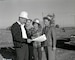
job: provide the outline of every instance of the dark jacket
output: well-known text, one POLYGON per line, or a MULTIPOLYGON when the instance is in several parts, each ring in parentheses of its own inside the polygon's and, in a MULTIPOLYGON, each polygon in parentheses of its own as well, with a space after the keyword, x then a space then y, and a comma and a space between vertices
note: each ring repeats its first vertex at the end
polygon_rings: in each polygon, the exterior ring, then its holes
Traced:
POLYGON ((14 47, 22 47, 22 43, 27 43, 27 39, 23 39, 22 37, 22 33, 20 25, 16 22, 17 23, 15 23, 11 26, 11 30, 12 36, 13 37, 14 47))

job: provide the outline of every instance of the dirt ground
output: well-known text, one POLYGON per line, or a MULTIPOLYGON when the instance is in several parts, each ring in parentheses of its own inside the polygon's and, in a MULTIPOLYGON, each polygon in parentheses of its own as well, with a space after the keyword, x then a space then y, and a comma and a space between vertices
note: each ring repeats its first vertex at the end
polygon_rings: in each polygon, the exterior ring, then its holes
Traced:
MULTIPOLYGON (((55 54, 55 60, 75 60, 75 51, 73 50, 69 50, 58 48, 57 47, 55 54)), ((6 50, 1 50, 0 52, 1 52, 0 56, 0 60, 2 60, 3 56, 4 57, 8 59, 12 59, 10 58, 14 57, 12 52, 10 50, 4 51, 6 50)), ((46 60, 45 53, 43 50, 42 56, 42 60, 46 60)))
POLYGON ((75 60, 75 51, 71 50, 59 49, 57 49, 56 52, 56 60, 75 60))
MULTIPOLYGON (((55 56, 55 60, 75 60, 75 51, 71 50, 69 50, 57 48, 56 51, 55 56)), ((46 60, 45 53, 43 51, 43 56, 42 60, 46 60)))

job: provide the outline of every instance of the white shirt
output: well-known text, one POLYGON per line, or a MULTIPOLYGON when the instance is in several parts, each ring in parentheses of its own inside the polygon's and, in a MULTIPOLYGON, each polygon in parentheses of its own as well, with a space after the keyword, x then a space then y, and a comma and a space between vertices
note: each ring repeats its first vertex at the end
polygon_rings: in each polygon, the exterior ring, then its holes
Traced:
POLYGON ((27 39, 27 36, 25 28, 24 29, 25 24, 22 24, 18 21, 16 22, 20 25, 22 33, 22 38, 27 39))

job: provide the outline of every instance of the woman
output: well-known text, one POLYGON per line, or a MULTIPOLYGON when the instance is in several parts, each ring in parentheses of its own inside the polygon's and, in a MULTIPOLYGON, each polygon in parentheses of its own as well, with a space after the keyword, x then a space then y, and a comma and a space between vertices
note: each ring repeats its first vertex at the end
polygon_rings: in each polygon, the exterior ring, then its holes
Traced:
MULTIPOLYGON (((40 42, 33 42, 33 48, 34 56, 34 60, 41 60, 42 58, 42 57, 41 44, 40 42)), ((32 39, 36 38, 41 35, 42 31, 41 33, 42 29, 41 31, 41 26, 39 22, 39 19, 35 19, 32 24, 33 24, 33 25, 32 38, 32 39)))
POLYGON ((53 26, 52 24, 51 26, 51 19, 47 17, 44 17, 43 19, 45 27, 43 29, 42 34, 45 34, 47 39, 46 41, 42 42, 42 47, 44 48, 47 60, 55 60, 55 57, 54 50, 56 46, 56 42, 55 38, 56 36, 55 35, 55 31, 53 30, 55 30, 53 26))

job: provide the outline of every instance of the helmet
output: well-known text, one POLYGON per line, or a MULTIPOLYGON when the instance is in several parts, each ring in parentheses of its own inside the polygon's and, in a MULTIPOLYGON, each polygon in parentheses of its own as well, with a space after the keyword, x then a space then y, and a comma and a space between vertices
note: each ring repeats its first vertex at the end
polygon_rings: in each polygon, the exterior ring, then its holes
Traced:
POLYGON ((53 12, 52 16, 51 14, 49 14, 47 16, 51 21, 54 17, 55 19, 55 14, 53 12))
POLYGON ((19 17, 25 18, 28 19, 28 13, 25 11, 23 11, 21 12, 19 17))
POLYGON ((50 21, 52 20, 47 17, 43 17, 43 20, 48 19, 46 20, 50 21))
POLYGON ((53 17, 52 15, 47 15, 47 18, 51 20, 53 17))
POLYGON ((36 23, 39 24, 40 24, 40 22, 38 18, 34 19, 34 20, 32 24, 36 23))

